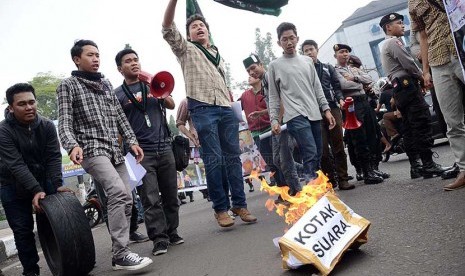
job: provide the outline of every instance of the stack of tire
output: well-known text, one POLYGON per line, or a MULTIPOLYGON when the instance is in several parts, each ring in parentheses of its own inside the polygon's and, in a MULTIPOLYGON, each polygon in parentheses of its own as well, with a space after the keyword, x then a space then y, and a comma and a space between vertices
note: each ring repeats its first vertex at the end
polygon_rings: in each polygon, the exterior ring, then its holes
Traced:
POLYGON ((44 212, 37 215, 37 222, 38 234, 42 249, 48 265, 53 275, 58 276, 70 276, 87 275, 93 268, 95 264, 95 248, 92 234, 88 219, 83 210, 82 206, 74 194, 66 192, 49 195, 39 202, 44 212))

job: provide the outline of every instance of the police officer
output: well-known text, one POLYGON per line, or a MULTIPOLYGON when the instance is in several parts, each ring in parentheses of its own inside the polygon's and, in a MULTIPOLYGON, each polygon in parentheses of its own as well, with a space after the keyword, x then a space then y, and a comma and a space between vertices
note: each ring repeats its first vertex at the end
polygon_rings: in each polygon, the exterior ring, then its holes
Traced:
POLYGON ((362 169, 364 182, 366 184, 375 184, 383 182, 383 178, 389 177, 389 175, 376 169, 379 162, 376 153, 378 149, 380 141, 379 133, 377 130, 377 126, 376 116, 373 109, 369 105, 365 91, 363 86, 371 85, 373 81, 371 77, 360 69, 353 67, 349 67, 348 62, 350 57, 351 47, 344 44, 335 44, 333 48, 337 62, 336 69, 341 87, 342 92, 345 98, 351 96, 354 100, 354 107, 357 119, 362 123, 361 127, 357 129, 346 130, 348 135, 349 142, 354 149, 356 162, 362 169))
POLYGON ((398 109, 402 115, 402 120, 404 128, 404 144, 411 166, 411 176, 412 178, 419 173, 425 178, 441 175, 446 169, 432 160, 432 153, 431 149, 433 145, 431 122, 431 116, 429 112, 429 107, 425 100, 420 86, 423 82, 422 72, 415 63, 412 57, 407 51, 400 37, 404 36, 404 31, 403 16, 397 13, 390 13, 381 18, 380 25, 386 34, 386 38, 381 50, 382 65, 384 71, 394 87, 394 92, 393 96, 398 109), (423 164, 422 169, 419 160, 419 156, 423 164))

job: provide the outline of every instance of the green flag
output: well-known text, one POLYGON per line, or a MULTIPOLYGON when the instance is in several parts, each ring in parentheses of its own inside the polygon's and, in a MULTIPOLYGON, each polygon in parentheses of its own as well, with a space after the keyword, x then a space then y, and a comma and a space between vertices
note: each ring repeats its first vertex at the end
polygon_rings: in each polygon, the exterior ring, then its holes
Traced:
POLYGON ((288 0, 214 0, 214 1, 230 7, 251 11, 257 13, 272 15, 277 16, 281 13, 281 7, 282 7, 288 4, 288 0))
POLYGON ((186 18, 188 18, 193 15, 195 14, 199 14, 203 16, 202 12, 197 2, 197 0, 186 0, 186 18))

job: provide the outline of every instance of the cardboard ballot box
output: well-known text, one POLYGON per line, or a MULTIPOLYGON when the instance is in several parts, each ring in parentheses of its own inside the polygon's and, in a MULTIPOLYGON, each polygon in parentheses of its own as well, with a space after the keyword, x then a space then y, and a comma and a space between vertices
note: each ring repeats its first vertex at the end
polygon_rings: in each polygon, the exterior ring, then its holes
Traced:
POLYGON ((288 269, 297 267, 306 264, 312 264, 324 275, 329 274, 338 262, 345 251, 350 248, 357 248, 362 244, 367 242, 367 232, 370 225, 370 222, 357 214, 333 194, 328 193, 309 209, 293 226, 284 236, 279 239, 279 244, 283 257, 283 267, 288 269))

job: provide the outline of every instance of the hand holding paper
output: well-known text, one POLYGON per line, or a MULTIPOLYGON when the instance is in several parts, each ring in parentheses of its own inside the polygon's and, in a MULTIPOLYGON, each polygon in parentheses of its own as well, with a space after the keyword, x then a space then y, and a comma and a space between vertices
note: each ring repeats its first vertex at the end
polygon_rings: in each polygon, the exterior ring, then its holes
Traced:
POLYGON ((125 157, 125 164, 127 168, 129 176, 129 185, 131 189, 131 191, 137 186, 141 185, 142 183, 141 179, 145 176, 146 172, 145 168, 137 162, 133 155, 129 152, 125 157))

